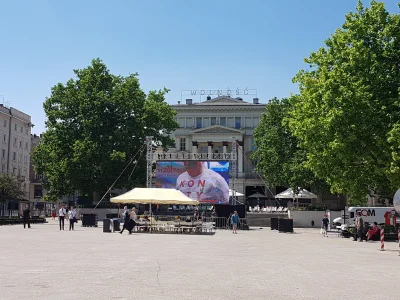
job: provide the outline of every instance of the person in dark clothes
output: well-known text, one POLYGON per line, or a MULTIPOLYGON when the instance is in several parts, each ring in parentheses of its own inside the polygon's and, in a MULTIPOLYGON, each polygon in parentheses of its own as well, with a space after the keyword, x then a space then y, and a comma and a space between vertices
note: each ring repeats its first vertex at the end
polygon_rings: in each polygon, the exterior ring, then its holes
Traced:
POLYGON ((30 227, 31 229, 30 225, 30 210, 28 205, 28 208, 23 211, 23 225, 25 229, 26 227, 27 224, 29 229, 30 227))
POLYGON ((326 213, 323 218, 321 223, 324 237, 328 237, 328 229, 329 221, 328 216, 326 213))
POLYGON ((126 228, 128 230, 130 234, 131 234, 130 223, 131 220, 130 213, 127 207, 125 205, 123 214, 124 222, 123 227, 121 231, 119 232, 122 234, 126 228))
POLYGON ((355 221, 355 228, 354 239, 352 240, 357 241, 359 237, 360 238, 359 242, 363 242, 362 235, 363 235, 364 227, 364 222, 360 212, 358 212, 355 221))

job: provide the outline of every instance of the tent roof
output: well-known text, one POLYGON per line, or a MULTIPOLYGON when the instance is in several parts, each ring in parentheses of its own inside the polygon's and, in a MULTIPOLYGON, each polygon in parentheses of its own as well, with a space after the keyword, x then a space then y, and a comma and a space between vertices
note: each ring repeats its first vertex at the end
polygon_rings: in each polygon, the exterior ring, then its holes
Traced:
POLYGON ((316 199, 317 197, 318 196, 304 189, 300 188, 299 187, 299 191, 296 195, 291 187, 283 192, 278 194, 275 196, 276 198, 287 199, 299 198, 308 199, 316 199))
POLYGON ((180 191, 175 189, 157 188, 135 188, 123 194, 116 197, 111 198, 111 202, 118 203, 125 203, 148 204, 161 204, 194 205, 198 205, 199 202, 190 198, 185 195, 180 191))
MULTIPOLYGON (((240 193, 235 190, 235 196, 240 197, 245 195, 241 193, 240 193)), ((230 189, 229 190, 229 195, 230 197, 234 196, 234 190, 230 189)))
POLYGON ((247 197, 250 198, 266 198, 267 196, 257 192, 258 193, 253 194, 247 197))

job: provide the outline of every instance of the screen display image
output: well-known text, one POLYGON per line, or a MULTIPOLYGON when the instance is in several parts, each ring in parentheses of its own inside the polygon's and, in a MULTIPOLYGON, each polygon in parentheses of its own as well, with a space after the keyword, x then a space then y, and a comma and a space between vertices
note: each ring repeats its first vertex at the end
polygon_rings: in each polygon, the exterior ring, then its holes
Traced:
POLYGON ((192 199, 197 200, 204 204, 208 203, 213 204, 229 204, 229 161, 194 161, 158 161, 156 165, 156 188, 176 188, 192 199))

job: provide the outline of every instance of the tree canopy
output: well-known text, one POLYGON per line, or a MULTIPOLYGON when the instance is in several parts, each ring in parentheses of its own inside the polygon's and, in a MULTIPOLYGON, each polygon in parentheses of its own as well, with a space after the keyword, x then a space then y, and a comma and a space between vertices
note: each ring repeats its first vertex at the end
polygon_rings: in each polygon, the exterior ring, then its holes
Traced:
POLYGON ((295 189, 299 187, 311 187, 316 190, 320 190, 326 187, 321 180, 317 179, 311 171, 305 167, 306 157, 306 151, 298 147, 298 142, 297 138, 293 136, 287 124, 286 120, 290 107, 290 103, 287 98, 280 100, 274 97, 267 106, 266 110, 262 116, 260 124, 254 131, 254 138, 256 150, 253 154, 253 159, 258 159, 257 168, 269 184, 273 186, 286 186, 295 189))
MULTIPOLYGON (((131 177, 127 174, 120 179, 116 186, 129 188, 135 184, 145 184, 145 153, 139 156, 140 150, 144 148, 145 136, 151 135, 166 148, 174 142, 169 138, 169 133, 178 128, 175 118, 176 113, 165 101, 166 89, 151 91, 147 95, 140 87, 137 73, 126 76, 119 76, 111 74, 104 63, 99 59, 94 59, 89 67, 74 70, 76 78, 68 80, 65 84, 59 83, 52 88, 50 97, 46 98, 43 106, 47 119, 46 124, 47 130, 43 135, 40 144, 35 147, 32 159, 37 173, 44 174, 46 179, 45 184, 50 193, 58 196, 72 194, 77 189, 81 195, 92 197, 93 192, 105 192, 135 155, 138 165, 131 177)), ((133 166, 126 171, 132 173, 133 166)))
POLYGON ((300 147, 306 151, 307 160, 305 164, 317 177, 325 179, 334 192, 347 194, 353 199, 365 199, 365 194, 376 194, 383 198, 392 198, 394 191, 400 187, 399 169, 400 165, 400 100, 400 14, 389 14, 382 2, 372 1, 370 7, 365 8, 359 0, 357 11, 347 14, 343 25, 325 41, 325 46, 312 53, 305 61, 311 67, 306 70, 301 70, 293 80, 299 85, 299 94, 290 98, 291 109, 288 113, 288 122, 290 130, 297 139, 300 147))
POLYGON ((8 174, 0 174, 0 203, 6 203, 10 201, 14 201, 23 200, 27 197, 25 193, 22 189, 16 177, 8 174))

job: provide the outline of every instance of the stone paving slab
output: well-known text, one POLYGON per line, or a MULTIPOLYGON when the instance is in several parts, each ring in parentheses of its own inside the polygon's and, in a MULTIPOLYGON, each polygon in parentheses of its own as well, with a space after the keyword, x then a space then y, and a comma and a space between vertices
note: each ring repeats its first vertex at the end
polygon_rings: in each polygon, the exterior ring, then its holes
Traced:
POLYGON ((387 252, 379 252, 379 242, 361 243, 336 237, 333 233, 329 238, 323 238, 316 229, 297 229, 295 234, 285 234, 267 229, 243 231, 234 236, 230 231, 221 230, 212 236, 188 235, 127 234, 103 233, 101 228, 88 228, 78 225, 75 231, 60 231, 56 222, 50 220, 50 224, 39 224, 25 230, 20 226, 0 226, 0 300, 23 299, 64 299, 69 300, 90 299, 143 299, 150 300, 189 299, 193 300, 222 299, 271 299, 278 300, 307 299, 318 300, 375 299, 396 300, 400 298, 396 289, 400 275, 400 260, 397 243, 386 243, 387 252))

